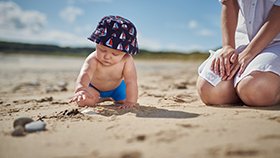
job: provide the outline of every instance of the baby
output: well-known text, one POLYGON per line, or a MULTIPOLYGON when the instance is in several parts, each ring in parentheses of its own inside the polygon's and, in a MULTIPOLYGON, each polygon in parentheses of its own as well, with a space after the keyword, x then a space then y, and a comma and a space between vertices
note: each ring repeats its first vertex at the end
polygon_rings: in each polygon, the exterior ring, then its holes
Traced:
POLYGON ((76 102, 80 106, 95 106, 95 104, 107 98, 112 99, 117 105, 122 104, 121 108, 128 108, 137 105, 138 94, 138 90, 136 69, 132 55, 136 55, 139 51, 136 37, 137 33, 135 26, 128 20, 119 16, 104 16, 99 23, 96 29, 88 39, 96 43, 96 50, 87 57, 82 67, 76 82, 75 95, 71 97, 69 102, 76 102))

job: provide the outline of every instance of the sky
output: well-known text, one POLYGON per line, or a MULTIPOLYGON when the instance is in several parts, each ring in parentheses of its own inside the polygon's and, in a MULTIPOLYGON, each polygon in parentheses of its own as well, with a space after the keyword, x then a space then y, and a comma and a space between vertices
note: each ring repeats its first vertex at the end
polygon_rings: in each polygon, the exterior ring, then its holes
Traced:
POLYGON ((76 47, 94 47, 95 45, 87 39, 96 27, 101 18, 107 15, 118 15, 128 19, 133 22, 137 29, 137 36, 140 49, 145 49, 153 51, 177 51, 187 53, 193 51, 206 51, 221 46, 221 38, 220 15, 221 6, 217 0, 0 0, 0 41, 11 41, 27 43, 54 44, 54 45, 76 47))

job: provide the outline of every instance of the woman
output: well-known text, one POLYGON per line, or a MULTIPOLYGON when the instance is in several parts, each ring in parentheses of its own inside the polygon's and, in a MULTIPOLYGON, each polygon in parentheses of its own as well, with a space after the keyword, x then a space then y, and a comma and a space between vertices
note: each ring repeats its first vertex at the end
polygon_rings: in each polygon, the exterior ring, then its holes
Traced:
POLYGON ((199 77, 197 83, 198 92, 203 102, 208 105, 233 104, 241 101, 247 105, 252 106, 270 106, 280 103, 280 17, 280 0, 220 0, 222 5, 221 21, 222 29, 222 49, 212 52, 210 57, 199 67, 199 77))

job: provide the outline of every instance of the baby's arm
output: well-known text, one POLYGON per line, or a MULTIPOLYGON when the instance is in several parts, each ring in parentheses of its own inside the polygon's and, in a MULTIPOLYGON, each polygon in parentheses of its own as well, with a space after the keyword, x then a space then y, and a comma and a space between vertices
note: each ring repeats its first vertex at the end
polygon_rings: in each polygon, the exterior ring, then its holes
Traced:
POLYGON ((127 97, 124 104, 126 106, 133 106, 137 105, 138 94, 138 90, 137 77, 136 68, 133 59, 131 55, 128 55, 124 68, 124 78, 126 85, 126 93, 127 97))
POLYGON ((95 104, 98 100, 99 98, 98 94, 94 93, 89 87, 89 84, 90 82, 96 67, 96 61, 94 55, 94 53, 92 53, 92 54, 88 56, 84 63, 82 67, 79 75, 76 81, 76 85, 75 92, 74 96, 71 98, 70 102, 78 102, 76 103, 80 106, 87 106, 95 104))
POLYGON ((95 69, 96 61, 94 55, 94 53, 93 53, 88 56, 83 64, 82 68, 81 69, 78 77, 76 81, 76 84, 75 93, 81 90, 87 90, 92 77, 95 69))

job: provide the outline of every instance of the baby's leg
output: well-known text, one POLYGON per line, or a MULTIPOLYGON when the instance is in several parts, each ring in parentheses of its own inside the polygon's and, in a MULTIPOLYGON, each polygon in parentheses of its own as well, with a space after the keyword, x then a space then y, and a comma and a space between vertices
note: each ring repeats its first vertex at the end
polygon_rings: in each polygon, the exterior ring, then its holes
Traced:
POLYGON ((204 79, 200 77, 198 77, 197 83, 197 87, 199 95, 200 95, 201 99, 205 104, 210 105, 230 104, 241 102, 240 101, 240 100, 236 93, 232 80, 226 81, 222 81, 215 86, 211 85, 209 82, 204 79))
POLYGON ((85 99, 77 102, 78 106, 82 106, 80 107, 87 106, 95 106, 95 104, 99 102, 99 98, 100 96, 99 92, 98 92, 94 89, 90 87, 88 87, 87 90, 88 94, 87 94, 85 99))
POLYGON ((126 99, 126 85, 124 81, 124 79, 120 84, 114 91, 114 92, 111 97, 113 98, 114 102, 116 105, 120 105, 124 104, 124 103, 126 99))
POLYGON ((280 77, 276 74, 271 72, 267 72, 253 71, 253 72, 244 78, 239 82, 237 86, 237 90, 238 94, 242 100, 246 105, 257 106, 269 106, 274 105, 280 103, 280 77))

